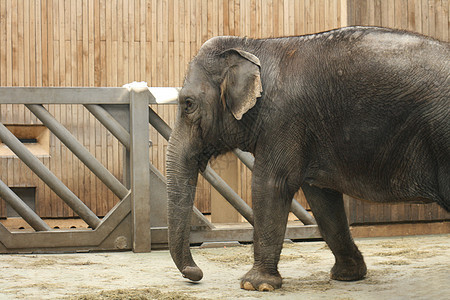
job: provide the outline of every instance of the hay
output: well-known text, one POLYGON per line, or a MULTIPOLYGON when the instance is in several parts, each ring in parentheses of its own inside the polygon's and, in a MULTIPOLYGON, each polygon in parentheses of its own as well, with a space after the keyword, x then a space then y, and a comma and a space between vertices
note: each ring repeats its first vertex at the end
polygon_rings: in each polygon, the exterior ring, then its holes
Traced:
POLYGON ((161 292, 160 290, 151 288, 144 289, 120 289, 116 290, 104 291, 98 293, 82 295, 80 296, 67 298, 73 300, 114 300, 125 299, 148 300, 194 300, 199 298, 190 296, 184 293, 180 292, 161 292))
POLYGON ((241 246, 239 247, 224 248, 210 249, 201 249, 194 251, 198 254, 204 257, 210 261, 219 263, 224 264, 231 267, 245 265, 251 265, 253 261, 253 253, 251 247, 247 246, 241 246))

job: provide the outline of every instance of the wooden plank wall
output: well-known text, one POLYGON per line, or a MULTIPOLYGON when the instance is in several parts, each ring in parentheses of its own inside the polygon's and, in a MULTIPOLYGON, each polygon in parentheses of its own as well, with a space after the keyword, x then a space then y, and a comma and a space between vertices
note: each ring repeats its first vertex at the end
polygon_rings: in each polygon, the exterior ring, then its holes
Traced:
MULTIPOLYGON (((218 35, 236 35, 257 38, 306 34, 344 26, 348 24, 371 24, 376 22, 393 27, 403 26, 405 21, 398 19, 405 17, 421 30, 426 33, 448 35, 448 1, 394 0, 218 0, 1 0, 0 5, 0 86, 119 86, 132 81, 147 81, 150 86, 182 86, 186 66, 205 40, 218 35), (416 16, 420 9, 420 21, 416 16)), ((68 107, 55 105, 48 107, 50 111, 77 136, 80 141, 118 177, 122 179, 121 146, 84 108, 73 105, 68 107)), ((51 135, 51 156, 41 159, 99 215, 105 214, 117 200, 98 180, 51 135)), ((2 167, 0 177, 11 186, 38 186, 38 213, 45 217, 70 217, 71 213, 27 168, 13 158, 2 158, 0 162, 2 167)), ((5 105, 0 107, 0 121, 6 124, 30 124, 39 122, 19 105, 5 105)), ((164 173, 166 142, 152 129, 150 136, 154 146, 150 149, 150 160, 164 173)), ((196 204, 202 212, 210 212, 210 186, 200 179, 196 204)), ((250 203, 250 173, 244 166, 240 166, 241 176, 238 193, 250 203)), ((175 106, 157 106, 153 108, 172 126, 175 118, 175 106)), ((3 200, 0 204, 0 217, 5 215, 3 200)))
MULTIPOLYGON (((0 86, 119 86, 132 81, 146 81, 152 86, 181 86, 187 64, 205 40, 218 35, 237 35, 258 38, 310 33, 343 26, 342 17, 346 13, 344 1, 244 0, 111 0, 42 0, 38 1, 16 0, 1 0, 0 5, 0 86)), ((42 158, 43 162, 84 201, 99 215, 104 215, 117 200, 52 134, 50 157, 42 158)), ((122 178, 121 146, 84 108, 74 105, 68 107, 57 105, 49 107, 50 112, 76 135, 89 150, 118 177, 122 178)), ((2 169, 0 178, 12 186, 37 186, 37 212, 44 217, 71 217, 72 213, 59 199, 16 158, 1 158, 2 169)), ((0 121, 6 124, 30 124, 39 123, 22 105, 5 105, 0 107, 0 121)), ((153 143, 150 153, 151 161, 164 173, 166 142, 153 130, 150 137, 153 143)), ((210 210, 210 187, 201 179, 196 204, 204 213, 210 210)), ((250 172, 242 165, 239 192, 245 200, 250 201, 250 172)), ((174 121, 176 109, 172 106, 157 106, 156 111, 171 125, 174 121)), ((2 200, 0 207, 0 216, 5 216, 5 206, 2 200)))
MULTIPOLYGON (((444 41, 450 41, 449 19, 450 1, 445 0, 348 0, 348 25, 368 25, 389 27, 408 30, 424 34, 438 39, 444 41)), ((450 220, 450 214, 446 212, 436 204, 378 204, 352 199, 350 199, 347 204, 348 214, 350 223, 356 224, 402 222, 407 222, 419 220, 427 221, 434 220, 450 220)))
POLYGON ((408 30, 424 34, 443 41, 450 41, 450 24, 449 19, 450 1, 446 0, 348 0, 348 25, 359 25, 380 26, 408 30))

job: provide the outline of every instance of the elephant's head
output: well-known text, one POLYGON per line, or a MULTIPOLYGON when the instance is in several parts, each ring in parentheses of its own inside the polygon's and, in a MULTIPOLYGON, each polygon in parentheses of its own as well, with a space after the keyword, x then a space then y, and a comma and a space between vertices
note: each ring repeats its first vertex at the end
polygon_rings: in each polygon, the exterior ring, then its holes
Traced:
POLYGON ((203 172, 210 158, 236 148, 242 141, 243 136, 241 120, 246 112, 256 105, 257 98, 261 96, 262 88, 260 77, 260 61, 256 56, 237 47, 227 48, 223 46, 223 40, 228 38, 214 38, 203 45, 196 57, 190 63, 183 87, 179 94, 177 120, 169 142, 167 153, 168 212, 169 242, 170 252, 175 263, 184 276, 192 280, 197 281, 201 279, 203 274, 193 261, 189 247, 190 221, 199 170, 203 172))

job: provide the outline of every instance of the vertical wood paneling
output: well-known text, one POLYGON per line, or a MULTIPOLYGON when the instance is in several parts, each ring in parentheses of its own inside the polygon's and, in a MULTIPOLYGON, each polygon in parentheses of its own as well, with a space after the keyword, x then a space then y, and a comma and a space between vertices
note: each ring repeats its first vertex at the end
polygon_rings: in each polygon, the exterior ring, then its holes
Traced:
MULTIPOLYGON (((219 35, 235 35, 259 38, 307 34, 348 25, 376 25, 409 29, 449 41, 449 0, 443 0, 198 0, 35 0, 0 0, 0 86, 119 86, 132 81, 146 81, 152 86, 181 86, 188 63, 207 39, 219 35)), ((41 159, 60 178, 97 214, 104 215, 118 200, 93 174, 52 135, 50 157, 41 159)), ((118 178, 122 179, 122 146, 81 106, 49 105, 48 110, 66 127, 118 178)), ((43 217, 68 217, 74 215, 56 195, 34 175, 21 175, 28 169, 13 158, 0 159, 2 172, 0 178, 12 186, 21 185, 37 187, 38 211, 43 217)), ((444 214, 432 205, 431 209, 416 205, 370 206, 357 202, 354 209, 357 222, 400 221, 406 218, 425 219, 444 214)), ((21 105, 1 105, 0 110, 0 121, 6 124, 32 124, 41 123, 21 105)), ((150 134, 153 145, 149 152, 150 159, 159 170, 165 171, 165 150, 168 143, 152 128, 150 134)), ((196 204, 203 212, 210 212, 210 186, 200 178, 196 204)), ((251 202, 251 172, 241 164, 239 192, 247 202, 251 202)), ((176 108, 172 106, 153 106, 155 110, 173 127, 176 108)), ((0 217, 5 215, 4 202, 0 201, 0 217)), ((297 197, 305 206, 305 201, 301 193, 297 197)))

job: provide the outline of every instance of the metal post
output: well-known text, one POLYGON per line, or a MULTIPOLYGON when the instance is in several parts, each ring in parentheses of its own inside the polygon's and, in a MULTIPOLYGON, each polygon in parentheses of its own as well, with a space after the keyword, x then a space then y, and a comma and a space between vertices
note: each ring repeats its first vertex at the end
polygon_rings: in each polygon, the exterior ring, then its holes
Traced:
MULTIPOLYGON (((130 164, 130 134, 119 121, 116 120, 107 109, 100 105, 92 104, 85 104, 85 108, 104 126, 124 145, 126 151, 123 151, 123 180, 125 187, 130 188, 130 172, 129 168, 130 164)), ((129 104, 128 107, 128 115, 127 113, 128 119, 124 121, 128 123, 127 128, 129 125, 129 104)))
POLYGON ((96 117, 96 119, 112 133, 127 149, 130 149, 130 135, 128 131, 107 111, 100 105, 90 104, 92 105, 84 105, 89 112, 96 117))
MULTIPOLYGON (((314 218, 300 205, 296 199, 292 199, 291 210, 294 214, 294 215, 298 217, 300 221, 306 225, 315 225, 317 224, 314 218)), ((250 153, 242 151, 243 150, 238 149, 234 149, 233 151, 236 156, 252 171, 253 171, 254 163, 254 158, 250 153)))
POLYGON ((151 242, 150 205, 151 201, 150 196, 149 139, 148 111, 149 99, 149 92, 145 90, 139 92, 133 89, 130 93, 130 111, 131 159, 131 178, 132 200, 133 252, 150 252, 151 248, 151 242))
POLYGON ((172 130, 168 124, 151 108, 149 106, 149 122, 164 138, 168 141, 170 137, 172 130))
POLYGON ((296 199, 292 199, 291 210, 295 216, 297 216, 302 223, 306 225, 317 225, 316 221, 315 220, 303 207, 296 199))
POLYGON ((41 105, 34 104, 32 105, 25 105, 36 117, 40 119, 47 128, 54 134, 96 175, 115 195, 122 199, 128 194, 128 189, 112 174, 82 145, 78 141, 67 129, 63 126, 41 105))
POLYGON ((233 189, 229 187, 223 179, 208 165, 205 170, 202 174, 205 179, 214 186, 215 189, 241 214, 250 224, 254 225, 253 212, 249 205, 243 200, 239 196, 233 189))
POLYGON ((95 229, 101 222, 99 218, 71 191, 37 158, 2 124, 0 122, 0 139, 42 180, 64 201, 88 224, 95 229))
POLYGON ((13 192, 4 182, 0 180, 0 197, 4 199, 28 224, 37 231, 50 231, 51 229, 40 217, 13 192))

